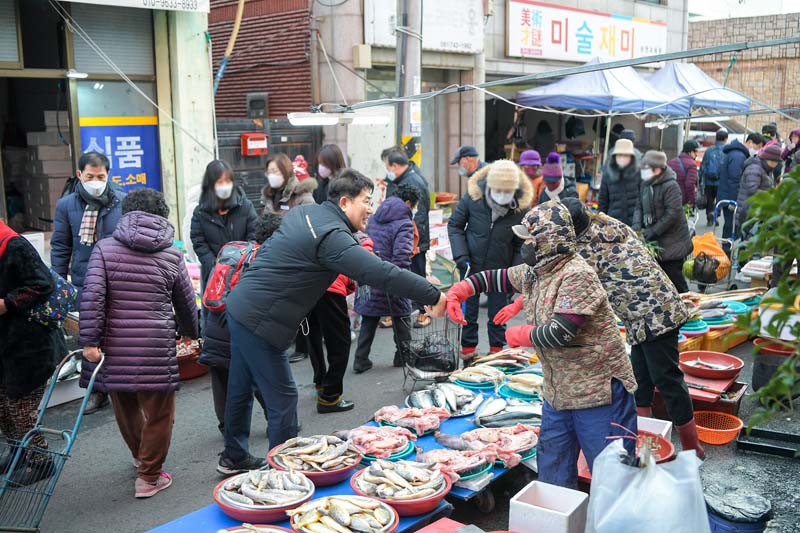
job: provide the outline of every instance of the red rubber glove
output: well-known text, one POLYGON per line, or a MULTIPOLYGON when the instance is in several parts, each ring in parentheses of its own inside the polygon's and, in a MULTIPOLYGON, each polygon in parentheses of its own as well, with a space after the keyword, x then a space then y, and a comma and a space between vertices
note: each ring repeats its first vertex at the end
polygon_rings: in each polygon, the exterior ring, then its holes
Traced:
POLYGON ((497 325, 504 325, 521 311, 523 307, 523 297, 520 296, 510 304, 504 307, 499 311, 496 314, 493 319, 493 323, 497 325))
POLYGON ((535 328, 531 325, 520 325, 507 328, 506 331, 506 341, 510 348, 525 347, 532 347, 531 336, 532 330, 535 328))
POLYGON ((446 306, 448 315, 451 320, 457 324, 466 325, 467 323, 463 315, 461 303, 475 295, 472 285, 466 281, 460 281, 452 286, 447 293, 447 302, 446 306))

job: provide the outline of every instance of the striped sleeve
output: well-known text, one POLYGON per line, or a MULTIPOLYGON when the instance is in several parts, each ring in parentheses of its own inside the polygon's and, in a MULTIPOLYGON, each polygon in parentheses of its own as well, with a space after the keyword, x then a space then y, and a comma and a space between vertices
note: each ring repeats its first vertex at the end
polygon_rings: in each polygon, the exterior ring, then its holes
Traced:
POLYGON ((552 319, 550 325, 534 327, 531 333, 531 341, 533 346, 538 347, 559 347, 568 346, 575 337, 580 326, 585 321, 585 317, 581 317, 558 314, 555 314, 552 319))
POLYGON ((473 289, 476 294, 493 292, 500 293, 514 293, 515 289, 509 281, 507 269, 498 269, 479 272, 466 278, 466 281, 471 284, 473 289))

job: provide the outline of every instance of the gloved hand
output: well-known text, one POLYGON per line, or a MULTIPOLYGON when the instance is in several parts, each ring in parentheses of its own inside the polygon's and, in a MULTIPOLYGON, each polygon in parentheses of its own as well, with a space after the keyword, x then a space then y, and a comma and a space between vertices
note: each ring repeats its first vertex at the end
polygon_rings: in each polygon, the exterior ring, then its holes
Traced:
POLYGON ((465 256, 457 258, 455 260, 456 265, 460 272, 465 272, 467 269, 467 264, 469 261, 469 257, 465 256))
POLYGON ((522 346, 527 347, 532 347, 531 334, 534 327, 528 324, 524 325, 510 327, 506 329, 506 341, 510 348, 515 348, 522 346))
POLYGON ((496 313, 493 319, 494 324, 499 325, 504 325, 512 318, 518 314, 522 310, 524 302, 522 296, 520 296, 510 304, 504 307, 496 313))
POLYGON ((466 281, 460 281, 452 286, 447 293, 447 313, 450 319, 454 322, 465 326, 467 323, 463 315, 461 304, 475 294, 472 285, 466 281))

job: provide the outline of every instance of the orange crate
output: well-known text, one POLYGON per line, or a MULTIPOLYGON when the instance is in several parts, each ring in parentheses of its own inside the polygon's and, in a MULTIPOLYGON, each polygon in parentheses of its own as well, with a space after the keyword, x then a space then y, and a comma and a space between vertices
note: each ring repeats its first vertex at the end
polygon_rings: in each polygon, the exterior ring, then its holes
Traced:
POLYGON ((708 334, 699 336, 686 338, 688 339, 679 345, 679 352, 684 353, 682 352, 701 350, 703 345, 704 340, 708 334))
POLYGON ((731 326, 723 330, 710 331, 703 337, 702 350, 719 352, 724 353, 748 340, 748 335, 736 335, 738 332, 745 331, 735 326, 731 326))

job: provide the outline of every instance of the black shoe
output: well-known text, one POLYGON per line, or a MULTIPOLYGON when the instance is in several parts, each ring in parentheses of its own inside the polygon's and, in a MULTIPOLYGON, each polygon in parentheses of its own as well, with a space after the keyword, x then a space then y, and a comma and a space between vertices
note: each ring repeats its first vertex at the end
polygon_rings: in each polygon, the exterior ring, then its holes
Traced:
POLYGON ((17 465, 9 480, 10 485, 19 487, 31 485, 38 482, 49 478, 53 476, 55 472, 54 463, 51 457, 46 457, 45 459, 35 462, 26 462, 20 461, 17 465))
POLYGON ((317 409, 318 413, 323 414, 341 412, 352 410, 354 407, 354 402, 350 401, 340 400, 339 402, 333 405, 325 405, 318 402, 317 405, 317 409))
POLYGON ((94 392, 90 394, 89 401, 87 402, 87 406, 84 412, 85 415, 93 414, 108 403, 108 397, 106 393, 100 392, 94 392))
POLYGON ((393 361, 393 367, 400 368, 404 366, 403 358, 399 355, 395 355, 393 361))
POLYGON ((267 466, 267 460, 262 458, 257 458, 249 454, 242 460, 238 462, 235 462, 227 457, 222 453, 216 469, 218 473, 225 475, 233 475, 251 470, 256 470, 261 469, 267 466))
POLYGON ((308 357, 308 354, 307 354, 300 352, 293 352, 288 358, 289 362, 292 363, 298 362, 308 357))
POLYGON ((360 374, 368 371, 373 368, 373 364, 370 360, 360 364, 358 363, 354 364, 353 370, 355 374, 360 374))

